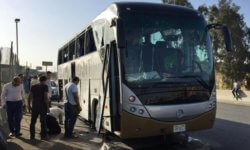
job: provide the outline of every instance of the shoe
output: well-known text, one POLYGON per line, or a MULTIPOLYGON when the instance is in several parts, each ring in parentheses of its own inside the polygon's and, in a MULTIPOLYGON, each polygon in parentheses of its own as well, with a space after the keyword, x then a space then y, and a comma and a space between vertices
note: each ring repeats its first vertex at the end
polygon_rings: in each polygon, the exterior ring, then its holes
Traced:
POLYGON ((22 136, 22 133, 16 133, 15 136, 18 137, 22 136))
POLYGON ((67 136, 69 135, 64 135, 64 138, 73 139, 79 138, 78 137, 78 136, 73 134, 71 135, 67 136))
POLYGON ((11 132, 9 135, 10 137, 14 137, 15 135, 15 134, 11 132))

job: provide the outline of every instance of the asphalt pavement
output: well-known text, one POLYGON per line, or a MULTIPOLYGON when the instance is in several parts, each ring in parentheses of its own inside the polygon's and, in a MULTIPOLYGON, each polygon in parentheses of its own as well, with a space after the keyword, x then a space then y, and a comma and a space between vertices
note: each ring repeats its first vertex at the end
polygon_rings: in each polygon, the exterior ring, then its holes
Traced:
POLYGON ((208 130, 195 132, 196 133, 192 133, 189 135, 200 140, 205 144, 209 144, 210 145, 210 149, 217 150, 249 150, 250 148, 250 107, 246 106, 230 104, 221 103, 217 103, 217 115, 215 123, 214 128, 208 130))

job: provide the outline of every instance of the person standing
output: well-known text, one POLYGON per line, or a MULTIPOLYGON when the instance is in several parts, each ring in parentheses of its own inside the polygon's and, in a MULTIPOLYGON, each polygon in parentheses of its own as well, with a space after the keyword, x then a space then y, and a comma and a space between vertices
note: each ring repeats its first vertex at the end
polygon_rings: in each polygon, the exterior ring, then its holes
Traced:
POLYGON ((8 83, 4 85, 3 90, 1 96, 2 103, 4 107, 7 107, 7 113, 9 126, 10 132, 10 136, 14 136, 18 137, 22 135, 22 134, 20 131, 21 122, 22 116, 22 112, 24 96, 24 91, 23 86, 21 83, 21 79, 17 76, 13 78, 12 82, 8 83))
POLYGON ((76 121, 78 115, 82 109, 79 102, 79 99, 77 86, 79 82, 79 78, 78 77, 74 77, 71 83, 70 81, 65 87, 65 92, 67 100, 64 107, 65 109, 65 135, 63 135, 67 138, 74 138, 78 136, 74 135, 73 136, 73 131, 76 121))
POLYGON ((51 106, 51 97, 52 93, 51 80, 52 72, 48 71, 47 70, 46 75, 47 79, 46 84, 48 86, 48 90, 49 102, 50 105, 48 106, 51 106))
POLYGON ((234 99, 235 97, 237 101, 240 96, 239 94, 240 86, 241 84, 239 80, 237 81, 236 79, 233 84, 232 95, 233 93, 234 99))
POLYGON ((236 79, 233 84, 232 95, 233 93, 234 99, 237 95, 236 94, 237 84, 236 79))
MULTIPOLYGON (((26 99, 25 101, 26 98, 25 93, 24 91, 24 95, 23 99, 24 97, 23 102, 24 102, 23 105, 23 109, 22 109, 25 114, 26 112, 26 99)), ((19 79, 20 77, 21 84, 23 87, 24 90, 24 82, 23 84, 24 79, 24 75, 21 73, 19 74, 18 75, 19 79)))
POLYGON ((48 87, 46 84, 46 80, 47 80, 46 76, 41 76, 39 79, 40 83, 32 86, 30 92, 28 99, 28 106, 31 111, 31 115, 30 132, 30 138, 31 140, 35 139, 35 127, 36 121, 39 115, 40 115, 41 129, 41 139, 43 140, 47 140, 47 133, 46 118, 46 114, 49 113, 48 91, 48 87), (32 109, 30 104, 32 98, 32 109))
POLYGON ((32 87, 34 85, 39 83, 38 78, 38 76, 36 75, 34 76, 33 76, 31 80, 30 87, 32 87))
POLYGON ((25 106, 28 106, 28 97, 30 90, 30 82, 28 77, 26 76, 24 76, 23 81, 24 95, 24 99, 25 103, 24 112, 29 112, 28 107, 25 106))
POLYGON ((236 91, 235 92, 237 96, 237 98, 240 98, 239 89, 240 91, 241 83, 239 79, 236 84, 236 91))
POLYGON ((61 133, 61 129, 59 125, 59 123, 63 125, 63 118, 62 120, 64 113, 64 111, 59 107, 61 106, 55 106, 50 108, 50 113, 47 114, 46 120, 48 132, 48 134, 52 135, 55 134, 59 134, 61 133), (60 122, 58 123, 58 120, 60 122))

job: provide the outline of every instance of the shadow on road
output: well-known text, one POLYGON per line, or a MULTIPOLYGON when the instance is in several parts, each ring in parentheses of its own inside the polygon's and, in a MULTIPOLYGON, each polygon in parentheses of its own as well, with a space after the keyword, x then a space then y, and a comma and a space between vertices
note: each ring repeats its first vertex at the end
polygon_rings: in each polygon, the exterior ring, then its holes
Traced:
POLYGON ((207 130, 202 131, 198 131, 194 133, 191 133, 190 135, 201 140, 205 143, 209 144, 211 148, 211 149, 216 150, 249 150, 250 144, 250 125, 232 121, 217 118, 215 122, 214 128, 207 130))
POLYGON ((13 142, 8 142, 8 150, 24 150, 22 147, 17 144, 13 142))
POLYGON ((23 134, 21 137, 17 138, 13 137, 8 140, 8 149, 11 150, 64 150, 74 150, 87 149, 85 150, 94 149, 98 149, 101 147, 102 139, 96 135, 97 134, 90 131, 89 130, 89 129, 82 121, 78 120, 74 131, 78 134, 79 138, 75 139, 65 139, 64 136, 64 128, 65 127, 61 126, 62 132, 61 134, 54 136, 50 136, 48 140, 47 141, 41 140, 40 139, 40 122, 38 121, 36 125, 36 140, 32 141, 29 139, 30 135, 29 131, 30 119, 30 115, 26 113, 23 117, 21 127, 21 131, 23 134))

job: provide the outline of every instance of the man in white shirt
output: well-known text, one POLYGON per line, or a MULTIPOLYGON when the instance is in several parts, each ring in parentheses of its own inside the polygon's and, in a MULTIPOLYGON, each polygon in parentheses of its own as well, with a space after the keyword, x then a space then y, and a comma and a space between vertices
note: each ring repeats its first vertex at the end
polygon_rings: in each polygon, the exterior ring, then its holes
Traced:
POLYGON ((62 106, 54 106, 50 108, 50 113, 47 114, 46 121, 48 130, 48 134, 59 134, 61 133, 61 129, 59 125, 57 120, 59 120, 59 123, 62 124, 63 124, 63 118, 62 120, 64 113, 64 112, 60 107, 62 106))
POLYGON ((32 77, 30 85, 32 85, 30 87, 34 85, 39 83, 38 78, 38 76, 36 75, 32 77))
POLYGON ((24 102, 23 103, 24 97, 24 91, 23 86, 21 83, 21 79, 18 77, 14 77, 12 82, 8 83, 4 85, 3 90, 1 95, 2 105, 5 107, 7 107, 7 113, 9 126, 10 132, 10 136, 14 136, 18 137, 22 135, 20 132, 20 127, 22 116, 22 110, 24 102))

